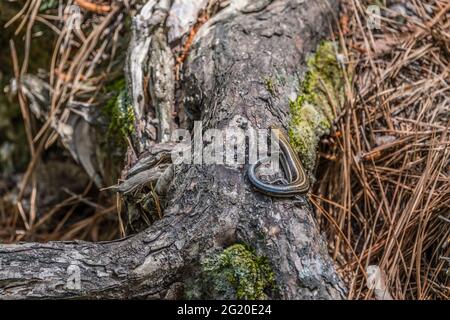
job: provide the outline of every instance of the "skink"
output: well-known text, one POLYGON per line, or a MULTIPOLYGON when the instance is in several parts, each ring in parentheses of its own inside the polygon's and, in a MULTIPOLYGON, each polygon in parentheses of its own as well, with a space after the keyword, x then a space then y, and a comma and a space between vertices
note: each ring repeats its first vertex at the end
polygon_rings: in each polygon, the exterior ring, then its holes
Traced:
POLYGON ((281 154, 280 155, 281 164, 287 179, 287 183, 279 185, 264 182, 257 177, 256 170, 266 159, 262 159, 253 164, 251 164, 248 170, 248 175, 249 179, 256 189, 261 192, 270 196, 279 197, 293 197, 300 194, 305 193, 309 190, 309 182, 304 169, 296 153, 291 147, 288 136, 282 130, 275 127, 270 128, 278 140, 281 154))

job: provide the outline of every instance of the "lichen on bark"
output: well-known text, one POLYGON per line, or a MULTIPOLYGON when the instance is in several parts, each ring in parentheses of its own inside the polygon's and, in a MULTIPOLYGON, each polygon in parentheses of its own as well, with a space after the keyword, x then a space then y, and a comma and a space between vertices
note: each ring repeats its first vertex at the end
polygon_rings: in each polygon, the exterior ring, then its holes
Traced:
POLYGON ((203 271, 214 290, 223 295, 232 291, 237 299, 257 300, 262 299, 267 299, 269 291, 273 290, 275 286, 274 275, 270 265, 265 257, 257 256, 253 250, 242 244, 235 244, 225 249, 221 253, 205 260, 203 264, 203 271))
POLYGON ((97 155, 99 161, 102 168, 102 175, 106 184, 112 184, 116 182, 120 175, 120 171, 123 166, 127 147, 127 139, 132 139, 134 131, 134 112, 128 95, 124 77, 120 77, 109 84, 105 87, 105 96, 107 99, 101 109, 98 120, 98 124, 96 132, 96 138, 98 142, 97 155))
POLYGON ((108 91, 113 92, 113 97, 108 100, 104 109, 104 113, 108 121, 108 129, 107 134, 108 138, 120 143, 120 142, 125 143, 125 138, 133 133, 134 129, 133 125, 134 123, 134 113, 126 88, 124 78, 120 78, 111 84, 108 91))
POLYGON ((337 58, 337 49, 335 43, 330 41, 324 41, 318 47, 315 54, 310 57, 307 61, 308 70, 304 79, 300 86, 300 91, 296 99, 290 102, 291 119, 289 133, 293 146, 299 153, 307 170, 313 169, 315 165, 316 155, 316 150, 320 137, 329 132, 333 120, 344 96, 343 87, 344 80, 342 70, 337 58))

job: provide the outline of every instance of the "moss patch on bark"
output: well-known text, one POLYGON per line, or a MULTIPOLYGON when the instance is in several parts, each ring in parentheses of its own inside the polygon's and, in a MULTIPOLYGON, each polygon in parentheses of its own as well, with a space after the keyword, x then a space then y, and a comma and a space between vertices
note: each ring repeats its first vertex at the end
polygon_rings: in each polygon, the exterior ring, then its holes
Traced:
POLYGON ((115 145, 126 144, 126 137, 129 137, 134 131, 134 112, 129 98, 127 92, 124 78, 120 78, 120 79, 111 84, 106 88, 109 94, 113 95, 107 102, 105 106, 102 110, 107 120, 108 125, 107 132, 107 140, 113 140, 115 145))
POLYGON ((316 159, 316 150, 320 137, 325 134, 329 133, 332 122, 335 117, 344 95, 343 85, 344 83, 342 70, 336 56, 337 52, 335 42, 327 41, 321 43, 318 47, 315 54, 310 57, 307 61, 308 70, 304 80, 300 86, 300 91, 296 100, 290 102, 291 120, 289 132, 292 145, 299 153, 307 170, 311 170, 314 168, 316 159))
POLYGON ((219 295, 226 295, 225 293, 230 292, 230 287, 234 292, 235 298, 253 300, 264 299, 268 298, 267 292, 274 288, 275 281, 273 272, 266 258, 262 257, 256 255, 253 250, 242 244, 236 244, 227 248, 221 253, 213 257, 206 260, 203 264, 203 271, 209 280, 213 290, 219 293, 219 295))

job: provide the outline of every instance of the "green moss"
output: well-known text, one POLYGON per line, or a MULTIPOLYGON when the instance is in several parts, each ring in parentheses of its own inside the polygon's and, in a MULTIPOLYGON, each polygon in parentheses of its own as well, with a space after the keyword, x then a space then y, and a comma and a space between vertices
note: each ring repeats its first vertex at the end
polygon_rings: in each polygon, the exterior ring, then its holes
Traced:
POLYGON ((135 118, 133 108, 128 97, 125 83, 125 79, 122 77, 104 87, 104 94, 108 99, 101 109, 101 119, 97 132, 98 145, 97 156, 101 165, 104 179, 106 184, 110 184, 115 183, 120 175, 120 171, 123 166, 123 162, 127 147, 127 137, 133 138, 135 118))
POLYGON ((264 80, 265 86, 267 90, 272 96, 276 96, 276 91, 274 82, 270 77, 266 77, 264 80))
POLYGON ((116 93, 116 95, 122 91, 126 86, 125 78, 122 76, 120 77, 114 81, 113 81, 105 86, 107 92, 111 92, 116 93))
POLYGON ((268 298, 266 292, 274 288, 274 275, 270 266, 266 258, 257 256, 252 250, 241 244, 236 244, 227 248, 220 254, 203 262, 203 270, 209 279, 212 279, 212 285, 215 291, 220 294, 227 291, 231 286, 234 290, 236 299, 247 299, 252 300, 268 298))
POLYGON ((300 154, 303 160, 305 167, 309 170, 313 169, 315 164, 316 150, 320 136, 328 133, 334 116, 333 105, 337 110, 342 103, 344 97, 343 86, 343 76, 341 68, 336 58, 336 48, 333 42, 327 41, 320 44, 317 49, 316 53, 307 60, 308 70, 304 80, 301 84, 299 94, 296 100, 290 102, 291 120, 289 133, 293 146, 300 154))
POLYGON ((43 12, 50 9, 54 9, 58 7, 59 3, 59 1, 57 0, 45 0, 43 1, 42 1, 39 8, 39 12, 43 12))
POLYGON ((128 96, 125 84, 125 80, 121 78, 106 87, 107 91, 113 95, 107 102, 103 110, 104 114, 107 118, 108 123, 107 136, 107 140, 111 139, 117 143, 125 143, 125 138, 131 135, 134 130, 134 111, 129 99, 128 96))

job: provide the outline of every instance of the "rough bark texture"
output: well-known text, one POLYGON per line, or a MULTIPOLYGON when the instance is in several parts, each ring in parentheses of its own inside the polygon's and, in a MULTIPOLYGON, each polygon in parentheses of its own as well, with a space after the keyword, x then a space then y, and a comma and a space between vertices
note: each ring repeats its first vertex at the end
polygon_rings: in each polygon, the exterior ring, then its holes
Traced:
MULTIPOLYGON (((257 193, 250 187, 246 174, 246 166, 210 165, 180 165, 175 167, 174 179, 171 183, 163 218, 141 233, 123 240, 105 243, 65 242, 0 245, 0 298, 82 297, 89 298, 132 298, 136 297, 175 298, 182 297, 192 279, 201 277, 201 262, 237 242, 242 242, 255 249, 256 253, 267 257, 274 272, 277 289, 271 298, 292 299, 341 299, 344 291, 342 283, 336 274, 310 208, 295 206, 291 200, 279 200, 257 193), (80 274, 80 287, 76 284, 80 274)), ((299 83, 305 71, 305 58, 327 34, 329 19, 337 1, 330 1, 331 8, 323 2, 280 0, 276 1, 242 1, 239 6, 232 6, 219 12, 200 29, 184 67, 180 94, 191 120, 202 119, 204 128, 266 128, 273 124, 283 125, 289 123, 289 100, 296 97, 299 83), (268 76, 278 78, 276 94, 268 90, 265 80, 268 76)))

